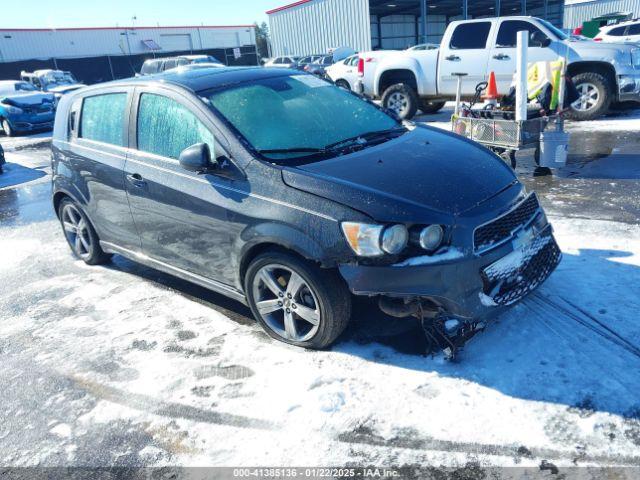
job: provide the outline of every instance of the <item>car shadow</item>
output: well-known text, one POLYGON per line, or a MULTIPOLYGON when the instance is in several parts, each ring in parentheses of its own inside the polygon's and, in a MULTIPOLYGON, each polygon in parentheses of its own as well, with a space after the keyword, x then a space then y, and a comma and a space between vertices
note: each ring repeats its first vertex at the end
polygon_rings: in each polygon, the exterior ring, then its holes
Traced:
MULTIPOLYGON (((640 267, 622 262, 633 254, 629 252, 602 250, 582 250, 577 254, 565 254, 560 267, 540 289, 490 323, 486 329, 467 344, 455 362, 446 361, 440 352, 427 352, 428 345, 418 320, 414 318, 397 319, 384 315, 377 307, 375 299, 355 298, 351 324, 330 351, 351 355, 368 361, 397 367, 399 376, 402 370, 412 370, 469 381, 511 397, 565 405, 584 416, 599 410, 640 420, 640 374, 640 322, 634 321, 640 308, 640 295, 632 296, 634 285, 640 284, 640 267)), ((249 308, 238 302, 188 282, 116 255, 108 268, 135 275, 175 291, 220 313, 240 324, 249 326, 256 325, 249 308)))
POLYGON ((46 172, 39 168, 29 168, 15 163, 7 162, 3 167, 4 173, 0 175, 0 188, 12 187, 41 178, 46 175, 46 172))
POLYGON ((456 361, 448 363, 440 352, 433 355, 426 353, 427 344, 419 324, 415 319, 395 320, 383 327, 383 319, 372 314, 373 323, 362 317, 332 350, 360 357, 368 361, 389 365, 402 369, 415 370, 470 381, 514 398, 562 404, 587 416, 594 411, 602 411, 640 420, 640 374, 640 324, 636 321, 640 310, 640 294, 632 295, 640 281, 640 267, 621 262, 632 253, 606 250, 581 250, 578 255, 566 254, 560 267, 542 287, 513 308, 499 317, 467 344, 456 361), (404 328, 399 327, 398 322, 404 322, 404 328), (380 328, 386 328, 389 332, 383 333, 380 328))

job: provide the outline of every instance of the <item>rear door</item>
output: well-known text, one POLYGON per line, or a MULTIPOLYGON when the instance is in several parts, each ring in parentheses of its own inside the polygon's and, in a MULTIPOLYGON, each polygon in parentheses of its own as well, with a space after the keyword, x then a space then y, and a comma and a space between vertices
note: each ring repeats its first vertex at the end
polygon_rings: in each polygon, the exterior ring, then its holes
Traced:
POLYGON ((626 38, 625 39, 626 42, 636 43, 640 43, 640 23, 636 23, 638 24, 631 24, 628 29, 626 38))
POLYGON ((126 166, 126 182, 129 201, 139 231, 144 254, 164 264, 228 284, 233 283, 224 272, 228 269, 231 247, 231 235, 227 221, 227 205, 234 202, 227 197, 232 180, 211 174, 202 175, 182 169, 178 160, 181 151, 197 143, 208 143, 213 158, 226 154, 221 137, 202 106, 185 95, 162 87, 141 87, 136 89, 135 99, 132 107, 130 132, 132 146, 126 166))
POLYGON ((65 153, 69 158, 76 173, 75 184, 86 202, 89 215, 101 240, 109 242, 128 249, 138 250, 140 246, 139 238, 128 203, 124 182, 124 171, 128 142, 128 124, 129 106, 133 89, 124 87, 114 87, 95 94, 89 94, 76 100, 72 106, 69 121, 70 134, 65 153))
POLYGON ((439 93, 447 95, 456 95, 457 77, 452 74, 461 73, 467 74, 462 79, 462 91, 464 95, 472 95, 475 90, 475 86, 486 79, 489 54, 488 44, 492 28, 492 22, 484 20, 465 22, 451 26, 448 32, 443 39, 439 55, 438 66, 438 87, 439 93))

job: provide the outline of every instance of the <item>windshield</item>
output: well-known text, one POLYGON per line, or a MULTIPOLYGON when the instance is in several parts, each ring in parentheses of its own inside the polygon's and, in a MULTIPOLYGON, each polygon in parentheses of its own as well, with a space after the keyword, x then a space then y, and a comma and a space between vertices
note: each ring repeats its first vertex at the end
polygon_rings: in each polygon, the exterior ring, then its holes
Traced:
POLYGON ((47 86, 56 85, 66 85, 70 84, 77 83, 77 81, 73 75, 69 72, 57 71, 53 71, 47 73, 41 77, 42 83, 47 86))
POLYGON ((545 20, 541 19, 538 20, 548 29, 553 33, 561 40, 565 40, 569 38, 567 34, 566 34, 561 30, 556 27, 549 22, 545 20))
POLYGON ((31 84, 27 82, 19 82, 15 84, 15 90, 18 91, 37 91, 37 89, 31 84))
POLYGON ((371 104, 344 90, 313 76, 304 74, 264 79, 227 88, 200 93, 251 145, 254 149, 268 159, 285 164, 304 157, 309 161, 328 146, 372 132, 377 132, 402 127, 396 120, 371 104))

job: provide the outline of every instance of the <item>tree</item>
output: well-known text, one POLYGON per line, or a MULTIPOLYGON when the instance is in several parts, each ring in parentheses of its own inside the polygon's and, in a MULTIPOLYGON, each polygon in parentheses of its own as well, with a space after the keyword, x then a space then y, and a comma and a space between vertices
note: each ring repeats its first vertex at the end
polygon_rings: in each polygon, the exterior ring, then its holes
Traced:
POLYGON ((269 28, 266 22, 262 22, 260 25, 256 22, 254 22, 256 32, 256 36, 257 48, 259 56, 263 58, 269 57, 269 28))

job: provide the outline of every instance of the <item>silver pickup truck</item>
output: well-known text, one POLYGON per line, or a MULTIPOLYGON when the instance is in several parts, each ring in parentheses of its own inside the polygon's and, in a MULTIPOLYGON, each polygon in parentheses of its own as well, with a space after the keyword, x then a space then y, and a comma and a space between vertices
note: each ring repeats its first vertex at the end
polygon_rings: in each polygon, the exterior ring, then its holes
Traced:
POLYGON ((453 73, 466 73, 462 85, 463 96, 472 96, 478 83, 487 79, 490 71, 495 72, 500 95, 508 93, 516 67, 516 32, 525 30, 529 32, 528 62, 549 61, 564 57, 568 58, 568 70, 581 96, 572 106, 569 116, 577 120, 589 120, 606 113, 614 102, 640 101, 640 49, 638 45, 603 43, 573 39, 546 21, 538 18, 522 16, 494 18, 452 22, 446 30, 439 49, 435 50, 378 51, 361 53, 358 68, 361 79, 360 92, 381 100, 384 106, 396 111, 401 118, 412 118, 419 109, 426 113, 437 112, 447 101, 455 98, 457 79, 453 73))

